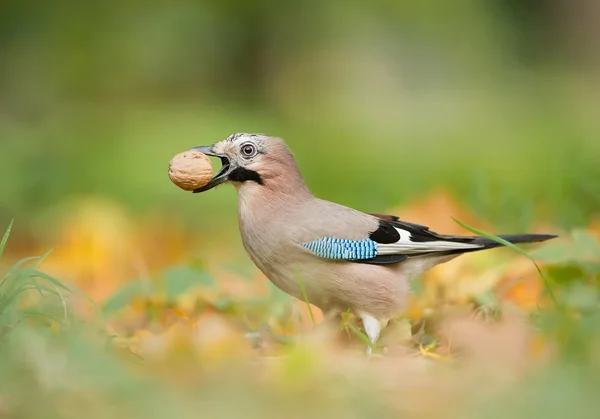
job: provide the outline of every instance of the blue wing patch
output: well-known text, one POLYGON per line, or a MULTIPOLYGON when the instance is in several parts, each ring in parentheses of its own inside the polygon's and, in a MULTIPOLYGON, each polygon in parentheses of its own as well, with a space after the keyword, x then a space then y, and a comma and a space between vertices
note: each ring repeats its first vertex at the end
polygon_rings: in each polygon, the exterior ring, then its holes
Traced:
POLYGON ((311 251, 317 256, 322 258, 344 260, 359 260, 375 258, 378 254, 377 248, 378 243, 368 238, 363 240, 349 240, 326 237, 306 243, 302 243, 301 246, 311 251))

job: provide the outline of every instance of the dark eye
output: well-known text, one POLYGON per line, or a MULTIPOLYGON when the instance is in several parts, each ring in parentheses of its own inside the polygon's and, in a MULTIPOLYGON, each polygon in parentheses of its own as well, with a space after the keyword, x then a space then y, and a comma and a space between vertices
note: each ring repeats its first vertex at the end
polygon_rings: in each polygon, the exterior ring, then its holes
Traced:
POLYGON ((241 146, 241 150, 242 154, 246 157, 254 157, 257 153, 256 147, 252 144, 248 143, 241 146))

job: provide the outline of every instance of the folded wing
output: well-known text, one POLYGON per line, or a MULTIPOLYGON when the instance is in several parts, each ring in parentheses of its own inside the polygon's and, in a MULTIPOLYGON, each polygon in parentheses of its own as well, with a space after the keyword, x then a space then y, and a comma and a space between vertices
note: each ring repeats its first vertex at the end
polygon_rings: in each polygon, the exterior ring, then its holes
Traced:
MULTIPOLYGON (((349 240, 332 237, 324 237, 301 245, 314 253, 318 257, 335 260, 342 260, 362 263, 379 264, 399 263, 413 257, 432 255, 450 255, 486 249, 501 246, 496 242, 486 238, 475 236, 461 236, 441 235, 430 230, 426 226, 402 221, 396 216, 391 215, 369 214, 379 219, 379 224, 377 229, 366 234, 363 240, 349 240)), ((530 234, 498 236, 512 243, 536 242, 546 240, 557 236, 530 234)))

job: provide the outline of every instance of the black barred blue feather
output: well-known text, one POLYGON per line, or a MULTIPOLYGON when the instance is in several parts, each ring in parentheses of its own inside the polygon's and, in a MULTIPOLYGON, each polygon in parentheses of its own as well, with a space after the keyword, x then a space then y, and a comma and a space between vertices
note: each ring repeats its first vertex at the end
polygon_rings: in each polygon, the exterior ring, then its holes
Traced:
POLYGON ((377 249, 378 243, 370 239, 358 240, 347 240, 327 237, 306 243, 300 245, 310 250, 316 255, 322 258, 330 259, 353 260, 372 259, 378 255, 377 249))

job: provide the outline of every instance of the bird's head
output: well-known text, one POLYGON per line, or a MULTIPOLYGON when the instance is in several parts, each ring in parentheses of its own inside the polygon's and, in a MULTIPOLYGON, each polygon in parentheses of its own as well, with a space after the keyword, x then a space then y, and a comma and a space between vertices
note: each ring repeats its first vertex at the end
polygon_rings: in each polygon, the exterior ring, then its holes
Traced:
POLYGON ((288 175, 302 180, 293 156, 282 139, 260 134, 236 133, 211 146, 199 146, 190 150, 199 151, 207 155, 221 158, 222 166, 218 173, 204 187, 194 190, 194 193, 203 192, 226 182, 230 182, 239 187, 247 184, 260 185, 267 183, 278 183, 277 179, 288 175))

